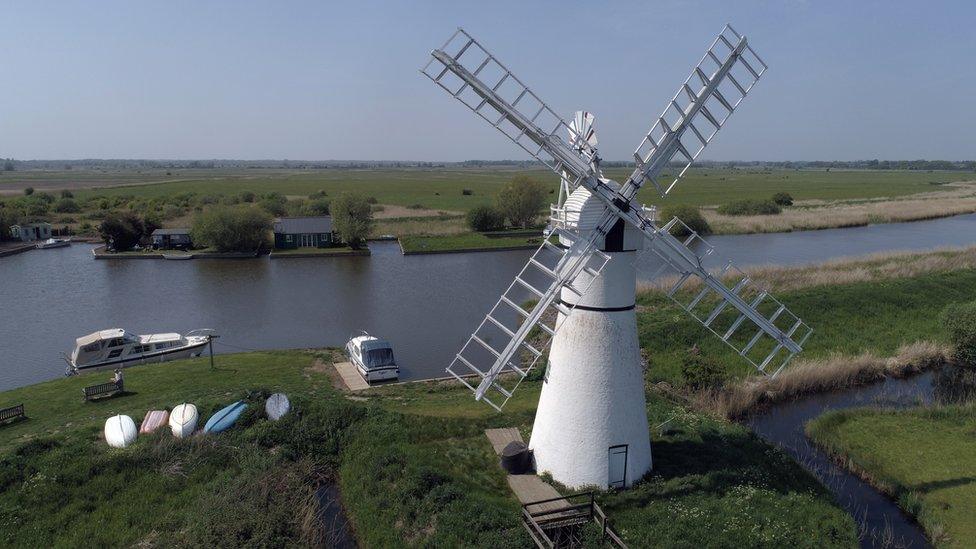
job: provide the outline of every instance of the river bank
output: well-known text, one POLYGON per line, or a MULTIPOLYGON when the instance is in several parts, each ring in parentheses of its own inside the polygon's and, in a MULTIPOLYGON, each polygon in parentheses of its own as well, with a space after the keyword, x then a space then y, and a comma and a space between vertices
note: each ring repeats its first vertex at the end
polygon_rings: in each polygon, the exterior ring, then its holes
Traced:
MULTIPOLYGON (((331 350, 223 354, 212 371, 206 358, 126 369, 126 395, 95 403, 82 402, 79 387, 94 382, 92 375, 53 381, 0 393, 0 402, 24 401, 29 419, 0 428, 0 509, 4 518, 3 541, 11 545, 99 544, 207 544, 232 536, 253 543, 315 545, 346 534, 365 546, 487 546, 532 544, 519 522, 519 508, 483 430, 491 427, 530 426, 541 383, 527 382, 502 415, 476 401, 457 383, 428 382, 368 389, 350 400, 334 388, 328 372, 331 350), (226 433, 175 440, 166 432, 139 438, 131 448, 111 449, 100 439, 101 424, 112 414, 125 413, 139 420, 146 411, 189 401, 198 405, 202 417, 240 397, 253 403, 236 427, 226 433), (320 486, 336 485, 351 528, 338 532, 322 527, 314 497, 320 486), (295 409, 280 422, 266 421, 260 412, 261 397, 271 391, 287 392, 295 409)), ((634 490, 599 495, 601 503, 630 546, 680 542, 705 545, 717 535, 749 545, 814 543, 826 547, 849 547, 857 541, 853 521, 832 503, 830 495, 792 461, 751 436, 744 427, 710 419, 652 395, 647 414, 653 425, 680 415, 669 434, 654 434, 656 472, 634 490)))

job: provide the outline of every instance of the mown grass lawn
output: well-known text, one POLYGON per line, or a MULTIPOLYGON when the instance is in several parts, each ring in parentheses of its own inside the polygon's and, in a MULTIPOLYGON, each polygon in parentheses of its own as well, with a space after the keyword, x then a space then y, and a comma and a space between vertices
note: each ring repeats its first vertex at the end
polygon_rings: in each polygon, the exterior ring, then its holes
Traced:
POLYGON ((865 477, 869 482, 894 496, 902 508, 916 516, 929 536, 940 546, 971 547, 976 539, 976 445, 976 405, 969 404, 927 409, 901 410, 855 409, 829 413, 809 423, 807 427, 808 436, 849 468, 865 477))

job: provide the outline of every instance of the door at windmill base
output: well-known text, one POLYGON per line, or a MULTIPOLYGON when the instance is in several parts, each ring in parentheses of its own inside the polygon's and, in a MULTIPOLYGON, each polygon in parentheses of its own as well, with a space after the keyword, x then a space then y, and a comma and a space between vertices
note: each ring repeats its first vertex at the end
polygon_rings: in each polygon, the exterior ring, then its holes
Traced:
POLYGON ((626 485, 626 475, 627 461, 628 445, 617 445, 609 448, 609 471, 608 486, 611 488, 624 488, 626 485))

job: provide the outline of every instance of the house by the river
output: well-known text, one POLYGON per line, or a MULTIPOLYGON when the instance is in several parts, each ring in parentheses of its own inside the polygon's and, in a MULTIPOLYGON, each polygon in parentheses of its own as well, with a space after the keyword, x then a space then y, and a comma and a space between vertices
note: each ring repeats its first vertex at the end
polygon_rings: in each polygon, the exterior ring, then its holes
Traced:
POLYGON ((325 215, 323 216, 293 217, 284 217, 276 219, 274 223, 274 248, 279 249, 294 249, 302 247, 309 247, 324 248, 338 245, 340 241, 333 231, 331 216, 325 215))
POLYGON ((187 228, 159 228, 154 230, 151 236, 153 248, 162 249, 186 249, 192 247, 192 241, 190 235, 190 230, 187 228))
POLYGON ((50 223, 44 222, 35 222, 33 223, 18 224, 10 226, 10 232, 12 240, 18 240, 26 242, 36 240, 45 240, 52 237, 52 227, 50 223))

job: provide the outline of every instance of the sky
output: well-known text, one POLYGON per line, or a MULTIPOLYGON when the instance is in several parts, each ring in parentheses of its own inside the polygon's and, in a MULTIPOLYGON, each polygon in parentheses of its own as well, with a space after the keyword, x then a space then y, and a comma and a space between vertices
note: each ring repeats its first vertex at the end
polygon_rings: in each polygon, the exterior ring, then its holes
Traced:
POLYGON ((422 160, 521 159, 527 155, 417 72, 433 47, 439 47, 458 25, 465 28, 567 120, 578 108, 594 112, 603 159, 626 160, 725 22, 733 23, 771 68, 702 156, 714 160, 976 159, 975 2, 799 1, 491 2, 268 1, 67 2, 3 1, 0 40, 0 156, 21 159, 135 158, 164 159, 422 160))

